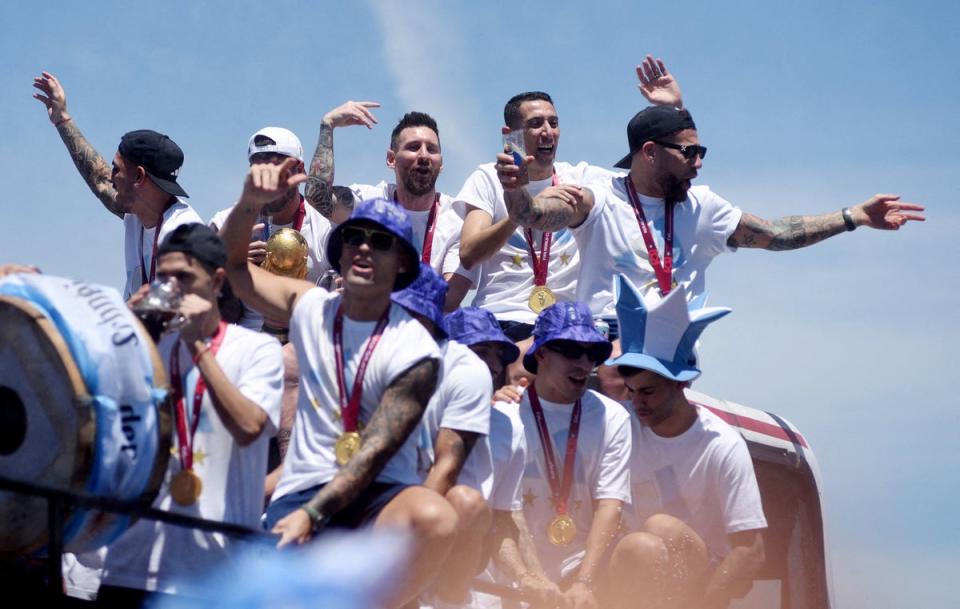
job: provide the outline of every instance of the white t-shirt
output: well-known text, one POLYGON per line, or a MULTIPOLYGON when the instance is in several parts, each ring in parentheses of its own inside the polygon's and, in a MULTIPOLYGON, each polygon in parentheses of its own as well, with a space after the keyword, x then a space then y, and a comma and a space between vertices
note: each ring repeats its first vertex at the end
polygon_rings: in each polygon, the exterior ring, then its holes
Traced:
MULTIPOLYGON (((537 315, 529 308, 528 299, 534 285, 533 267, 523 229, 518 228, 499 251, 480 265, 481 275, 473 305, 488 309, 499 319, 533 324, 537 315)), ((494 223, 508 217, 501 186, 493 162, 479 166, 467 179, 456 198, 455 210, 465 215, 470 205, 490 215, 494 223)), ((580 265, 577 244, 568 228, 554 232, 548 269, 547 285, 554 293, 559 301, 573 301, 576 297, 576 286, 580 265)), ((559 183, 582 185, 619 174, 582 162, 576 165, 558 161, 554 166, 559 183)), ((553 184, 551 178, 528 183, 527 190, 534 197, 553 184)), ((540 257, 542 232, 534 230, 533 235, 534 252, 540 257)))
MULTIPOLYGON (((124 246, 126 279, 123 295, 125 301, 143 285, 142 274, 149 278, 154 244, 157 234, 157 227, 146 229, 141 233, 142 223, 135 214, 128 213, 123 215, 124 229, 124 246)), ((163 215, 163 220, 159 228, 159 243, 163 243, 167 236, 182 224, 202 223, 202 219, 192 207, 181 199, 177 198, 174 204, 170 205, 163 215)))
POLYGON ((707 409, 697 406, 698 417, 692 427, 679 436, 668 438, 659 436, 632 416, 633 449, 630 461, 631 471, 632 506, 627 510, 624 521, 629 530, 637 530, 647 518, 657 513, 667 513, 687 523, 704 541, 710 553, 716 557, 724 557, 730 550, 728 534, 767 527, 752 461, 745 442, 738 432, 707 409))
POLYGON ((439 383, 422 417, 418 441, 418 466, 422 480, 426 479, 429 469, 435 461, 435 445, 440 428, 480 434, 460 472, 458 483, 467 485, 481 492, 485 499, 489 497, 493 487, 493 466, 488 437, 490 430, 492 387, 489 375, 480 374, 485 368, 484 362, 466 346, 452 340, 446 340, 440 344, 441 362, 439 383))
MULTIPOLYGON (((453 209, 453 199, 441 192, 432 245, 430 266, 443 277, 453 272, 470 280, 471 284, 476 285, 480 269, 467 270, 460 264, 460 237, 463 220, 453 209)), ((393 201, 396 185, 381 182, 375 186, 359 184, 349 186, 360 200, 379 198, 393 201)), ((411 221, 413 232, 413 243, 419 254, 422 252, 430 210, 414 211, 404 209, 411 221)))
MULTIPOLYGON (((582 408, 573 479, 568 500, 568 512, 576 525, 576 537, 569 546, 553 546, 547 538, 547 527, 556 514, 552 505, 552 493, 547 475, 544 453, 529 400, 529 391, 524 394, 519 409, 527 445, 527 455, 523 481, 523 511, 541 562, 548 577, 555 582, 579 565, 585 551, 587 538, 593 521, 593 500, 614 499, 625 502, 630 501, 630 473, 628 465, 631 448, 630 415, 620 404, 589 389, 581 399, 582 408)), ((539 398, 552 441, 558 468, 562 474, 570 420, 573 404, 558 404, 539 398)))
MULTIPOLYGON (((316 288, 305 293, 296 304, 290 323, 290 341, 295 347, 299 364, 300 385, 295 422, 281 477, 272 499, 328 482, 335 476, 339 469, 335 459, 334 444, 344 430, 340 415, 340 407, 333 339, 334 318, 341 300, 341 294, 316 288)), ((386 390, 395 379, 414 365, 428 358, 440 359, 439 349, 430 334, 400 306, 393 305, 379 343, 370 358, 364 378, 359 421, 363 423, 369 421, 386 390)), ((358 322, 344 316, 343 333, 344 373, 347 390, 352 391, 354 375, 367 343, 376 325, 376 321, 358 322)), ((413 433, 385 466, 376 481, 418 485, 420 479, 417 473, 417 433, 413 433)))
POLYGON ((491 422, 489 439, 494 471, 494 484, 493 491, 488 501, 492 510, 517 511, 523 509, 522 484, 528 449, 522 421, 516 404, 499 402, 493 405, 491 413, 491 422))
MULTIPOLYGON (((625 191, 625 178, 609 178, 588 185, 595 197, 595 205, 584 222, 573 231, 581 253, 581 266, 576 300, 588 303, 594 315, 612 317, 616 315, 612 291, 614 275, 622 272, 648 297, 660 294, 636 216, 625 191)), ((718 254, 736 250, 726 243, 738 225, 742 214, 741 210, 715 194, 706 185, 689 188, 687 200, 674 206, 673 277, 676 282, 684 285, 691 299, 705 292, 705 269, 718 254)), ((665 200, 639 195, 643 210, 662 259, 665 200)))
MULTIPOLYGON (((305 206, 305 215, 300 231, 307 243, 308 247, 307 271, 306 280, 316 284, 331 267, 326 256, 326 249, 332 225, 327 219, 301 198, 305 206)), ((247 328, 259 331, 263 323, 262 315, 244 304, 244 314, 238 324, 247 328)), ((211 218, 209 225, 215 230, 219 231, 223 226, 233 207, 229 207, 219 211, 211 218)), ((293 228, 293 222, 285 224, 278 224, 270 223, 268 238, 282 228, 293 228)), ((266 240, 259 236, 258 240, 266 240)))
MULTIPOLYGON (((266 413, 268 422, 260 436, 250 444, 242 447, 236 443, 213 404, 209 389, 204 394, 193 446, 193 469, 202 481, 202 494, 193 506, 182 506, 172 501, 169 491, 170 479, 182 469, 177 453, 171 456, 163 486, 153 506, 159 509, 206 519, 234 523, 256 529, 262 511, 268 442, 279 424, 283 378, 282 354, 279 343, 271 337, 230 324, 215 359, 231 383, 266 413)), ((103 584, 173 593, 191 593, 178 584, 183 578, 196 576, 228 559, 235 544, 228 536, 141 519, 109 547, 104 561, 103 584)), ((188 417, 192 417, 193 397, 199 372, 185 346, 180 343, 179 334, 171 333, 161 339, 158 350, 169 372, 171 351, 175 346, 180 349, 179 360, 185 393, 184 402, 188 417)), ((174 452, 177 445, 177 436, 174 430, 174 452)))

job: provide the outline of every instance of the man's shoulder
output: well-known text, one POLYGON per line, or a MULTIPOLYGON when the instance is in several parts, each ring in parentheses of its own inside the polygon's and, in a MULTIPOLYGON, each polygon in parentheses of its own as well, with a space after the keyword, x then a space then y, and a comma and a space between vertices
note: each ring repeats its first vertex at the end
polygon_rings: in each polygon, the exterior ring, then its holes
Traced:
MULTIPOLYGON (((282 348, 280 344, 274 337, 258 331, 251 330, 235 324, 229 324, 223 347, 224 351, 241 355, 251 355, 255 352, 266 354, 276 359, 272 360, 276 366, 282 366, 282 348)), ((245 358, 246 362, 263 361, 258 359, 245 358)))
POLYGON ((367 200, 377 198, 391 198, 395 185, 382 181, 374 185, 359 183, 352 184, 348 187, 357 195, 360 200, 367 200))
POLYGON ((235 204, 218 211, 210 218, 208 225, 212 226, 216 230, 221 229, 235 206, 235 204))
POLYGON ((746 443, 739 431, 715 414, 708 408, 698 405, 697 410, 699 426, 704 437, 703 447, 705 451, 709 447, 711 451, 720 454, 724 454, 738 447, 746 448, 746 443))
POLYGON ((602 413, 605 419, 609 424, 616 425, 626 424, 629 421, 630 415, 626 408, 620 403, 607 396, 594 390, 587 390, 582 399, 582 405, 584 409, 584 415, 589 411, 602 413))

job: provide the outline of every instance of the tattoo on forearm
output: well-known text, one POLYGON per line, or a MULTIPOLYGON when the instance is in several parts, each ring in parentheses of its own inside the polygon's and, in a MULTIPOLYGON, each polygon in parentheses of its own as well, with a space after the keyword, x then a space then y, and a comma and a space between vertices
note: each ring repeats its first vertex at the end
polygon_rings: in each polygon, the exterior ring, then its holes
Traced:
POLYGON ((386 391, 363 432, 360 449, 340 470, 338 474, 309 502, 310 506, 326 515, 332 515, 347 507, 366 488, 372 483, 388 461, 400 448, 419 423, 425 408, 435 388, 438 372, 438 362, 434 359, 425 359, 413 366, 395 380, 386 391))
POLYGON ((110 212, 122 218, 123 212, 117 202, 117 195, 111 180, 111 167, 96 151, 89 143, 76 125, 74 121, 68 121, 57 126, 58 131, 76 167, 90 189, 110 212))
POLYGON ((794 250, 814 244, 845 231, 845 227, 840 212, 815 216, 789 216, 770 221, 765 220, 748 213, 744 213, 736 230, 727 242, 731 245, 737 247, 760 248, 775 251, 794 250))
POLYGON ((333 190, 334 170, 333 135, 333 129, 322 123, 317 146, 310 167, 310 171, 305 190, 305 195, 309 202, 323 215, 328 218, 332 215, 334 208, 333 190))
POLYGON ((565 203, 551 199, 535 201, 524 188, 504 192, 504 199, 510 218, 513 222, 522 226, 548 232, 558 231, 568 226, 575 216, 573 207, 565 203))

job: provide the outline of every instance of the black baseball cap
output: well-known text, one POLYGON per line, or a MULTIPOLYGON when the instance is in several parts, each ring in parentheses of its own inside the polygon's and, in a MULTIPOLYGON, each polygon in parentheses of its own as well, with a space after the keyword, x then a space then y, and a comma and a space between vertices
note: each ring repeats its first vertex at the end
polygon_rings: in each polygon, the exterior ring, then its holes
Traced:
POLYGON ((189 223, 178 226, 158 247, 158 257, 169 253, 180 252, 193 257, 205 268, 211 273, 226 265, 227 255, 226 247, 216 231, 201 223, 189 223))
POLYGON ((137 130, 123 134, 117 151, 126 159, 143 167, 154 183, 165 192, 176 196, 189 197, 177 182, 177 177, 184 158, 183 152, 179 146, 166 135, 150 130, 137 130))
POLYGON ((687 129, 697 129, 689 112, 670 106, 651 106, 635 114, 628 124, 627 131, 630 152, 613 166, 619 168, 630 169, 632 157, 642 146, 646 142, 687 129))

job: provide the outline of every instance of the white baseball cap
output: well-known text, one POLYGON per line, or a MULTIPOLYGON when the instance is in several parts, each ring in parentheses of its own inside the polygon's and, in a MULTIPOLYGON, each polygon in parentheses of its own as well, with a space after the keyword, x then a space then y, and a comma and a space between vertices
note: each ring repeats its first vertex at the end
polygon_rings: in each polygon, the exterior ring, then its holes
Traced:
POLYGON ((303 149, 299 138, 292 132, 287 129, 278 127, 264 127, 251 136, 248 145, 248 159, 258 153, 274 153, 295 158, 303 162, 303 149))

